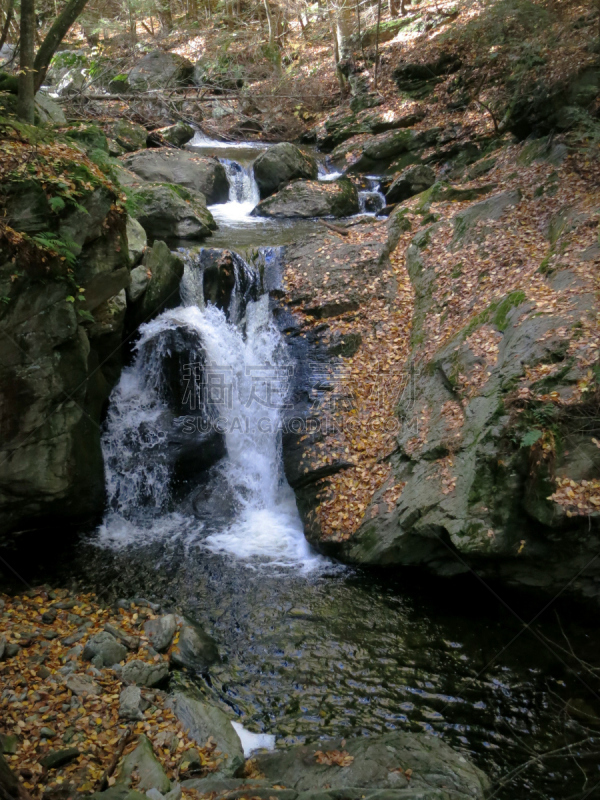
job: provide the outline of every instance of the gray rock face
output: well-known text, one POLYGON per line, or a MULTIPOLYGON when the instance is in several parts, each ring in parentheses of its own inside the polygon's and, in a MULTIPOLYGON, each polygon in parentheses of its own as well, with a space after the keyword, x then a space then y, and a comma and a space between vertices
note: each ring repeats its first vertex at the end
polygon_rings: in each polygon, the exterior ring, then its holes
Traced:
POLYGON ((138 686, 153 687, 162 683, 168 678, 169 672, 168 664, 163 661, 150 664, 136 659, 124 665, 121 675, 123 682, 130 684, 134 684, 138 686))
POLYGON ((151 742, 144 734, 139 737, 137 748, 124 758, 119 767, 116 776, 117 784, 131 786, 133 773, 137 773, 138 781, 135 788, 142 793, 155 788, 163 795, 170 791, 170 782, 157 758, 154 754, 151 742))
POLYGON ((343 110, 328 117, 323 126, 317 132, 317 143, 321 151, 328 152, 352 137, 365 134, 377 134, 392 130, 412 127, 422 119, 425 112, 415 104, 414 109, 407 112, 392 113, 388 112, 383 113, 370 109, 366 109, 356 114, 343 110))
POLYGON ((198 671, 204 671, 219 660, 218 648, 214 639, 204 632, 200 626, 184 622, 180 630, 179 639, 170 652, 170 661, 173 666, 198 671))
POLYGON ((188 696, 177 692, 169 703, 183 727, 189 731, 189 736, 201 746, 211 737, 216 741, 218 750, 223 754, 223 763, 219 771, 224 775, 232 775, 244 764, 244 756, 241 742, 230 721, 220 709, 188 696))
POLYGON ((144 623, 144 634, 147 636, 152 647, 159 653, 164 651, 169 647, 177 629, 177 621, 174 614, 169 614, 160 616, 153 620, 149 620, 144 623))
POLYGON ((147 236, 145 230, 137 220, 132 217, 128 217, 127 222, 127 231, 128 249, 131 266, 134 267, 140 262, 147 244, 147 236))
MULTIPOLYGON (((101 304, 117 295, 130 283, 124 218, 104 226, 116 194, 104 188, 85 193, 78 201, 84 210, 66 207, 61 214, 52 214, 44 195, 33 185, 6 186, 6 204, 17 231, 57 230, 61 235, 69 234, 78 253, 73 277, 85 291, 85 305, 69 301, 72 291, 65 282, 51 281, 46 284, 11 279, 15 265, 0 263, 0 294, 8 299, 0 311, 0 423, 3 433, 0 443, 0 536, 15 530, 32 530, 42 520, 46 526, 59 517, 63 527, 100 513, 104 502, 104 479, 99 433, 100 411, 113 385, 120 361, 119 345, 103 350, 104 327, 92 331, 76 310, 83 309, 105 316, 101 304), (92 368, 95 380, 87 381, 92 368)), ((118 312, 111 325, 113 331, 123 326, 118 312)))
POLYGON ((35 98, 36 112, 39 118, 40 122, 48 124, 63 125, 67 124, 67 119, 60 105, 42 92, 38 92, 35 98))
POLYGON ((156 50, 143 57, 134 67, 129 74, 128 83, 132 88, 142 90, 173 87, 190 84, 193 73, 193 64, 183 57, 173 53, 156 50))
POLYGON ((401 202, 431 187, 435 182, 435 173, 432 168, 422 165, 416 165, 405 170, 394 179, 386 194, 386 198, 389 203, 396 203, 401 202))
POLYGON ((147 249, 141 265, 134 270, 135 276, 134 294, 130 294, 127 318, 126 323, 129 328, 133 328, 142 322, 146 321, 161 310, 177 306, 179 302, 179 284, 183 275, 184 266, 182 261, 171 253, 166 244, 161 241, 156 241, 152 247, 147 249))
POLYGON ((313 180, 317 178, 318 170, 316 162, 314 158, 302 152, 299 148, 292 144, 283 142, 275 145, 257 157, 253 165, 254 176, 259 188, 262 200, 277 191, 292 180, 297 179, 313 180))
POLYGON ((155 182, 176 184, 203 194, 208 204, 228 202, 229 194, 229 185, 224 167, 217 159, 202 157, 190 152, 163 148, 157 148, 139 152, 123 157, 122 162, 124 166, 144 180, 155 182))
POLYGON ((349 216, 359 212, 358 192, 349 179, 342 178, 336 181, 326 182, 297 180, 289 184, 276 194, 260 202, 254 210, 252 215, 274 218, 291 218, 340 217, 349 216))
POLYGON ((139 209, 135 211, 137 220, 147 233, 153 237, 168 240, 191 240, 200 241, 209 236, 216 225, 210 212, 207 208, 204 196, 198 192, 178 186, 156 183, 150 183, 139 186, 134 195, 139 209))
POLYGON ((452 800, 482 800, 489 783, 485 775, 461 754, 437 738, 421 734, 392 733, 381 736, 349 739, 345 744, 338 740, 320 742, 255 756, 257 766, 267 781, 280 784, 299 793, 325 793, 334 798, 340 790, 362 789, 362 795, 371 793, 375 790, 393 790, 406 798, 431 797, 448 798, 452 800), (344 751, 350 758, 347 766, 318 762, 331 751, 344 751), (406 770, 412 770, 407 777, 406 770))
POLYGON ((123 645, 111 634, 103 630, 89 639, 84 648, 82 655, 83 660, 92 660, 95 656, 100 656, 104 666, 111 666, 125 659, 127 655, 127 648, 123 645))

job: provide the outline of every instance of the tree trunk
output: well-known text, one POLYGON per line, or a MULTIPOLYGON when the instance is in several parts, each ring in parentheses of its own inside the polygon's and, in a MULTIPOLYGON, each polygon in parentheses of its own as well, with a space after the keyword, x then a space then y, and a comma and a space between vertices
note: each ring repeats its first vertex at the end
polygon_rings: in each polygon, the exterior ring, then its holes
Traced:
POLYGON ((37 92, 44 80, 51 60, 56 50, 71 26, 85 7, 87 0, 70 0, 54 22, 36 55, 34 63, 35 75, 35 91, 37 92))
POLYGON ((21 0, 20 39, 20 69, 18 79, 18 115, 23 121, 34 124, 35 107, 34 102, 36 89, 34 78, 35 26, 35 5, 34 0, 21 0))
POLYGON ((9 32, 14 12, 14 8, 15 0, 9 0, 9 4, 6 13, 6 17, 0 38, 0 51, 6 42, 9 32))
POLYGON ((388 0, 388 5, 390 17, 397 17, 400 10, 398 0, 388 0))
POLYGON ((264 5, 268 27, 268 40, 269 48, 276 46, 275 43, 275 30, 272 16, 269 4, 269 0, 264 0, 264 5))
POLYGON ((335 15, 335 26, 339 58, 339 60, 344 60, 352 56, 351 40, 354 32, 354 10, 351 0, 338 0, 335 15))
POLYGON ((339 50, 337 33, 334 16, 329 3, 327 5, 327 11, 333 43, 334 59, 337 79, 340 87, 340 91, 343 98, 346 94, 347 88, 345 77, 340 69, 340 52, 339 50))
POLYGON ((133 45, 135 45, 137 41, 137 33, 136 20, 134 8, 132 2, 130 1, 127 8, 128 14, 128 24, 131 43, 133 45))
POLYGON ((374 80, 374 88, 377 89, 378 87, 379 55, 379 37, 380 31, 381 9, 381 0, 378 0, 377 13, 376 40, 376 53, 375 57, 374 80))
POLYGON ((171 30, 173 26, 171 5, 169 0, 159 0, 157 11, 161 26, 164 30, 169 31, 171 30))

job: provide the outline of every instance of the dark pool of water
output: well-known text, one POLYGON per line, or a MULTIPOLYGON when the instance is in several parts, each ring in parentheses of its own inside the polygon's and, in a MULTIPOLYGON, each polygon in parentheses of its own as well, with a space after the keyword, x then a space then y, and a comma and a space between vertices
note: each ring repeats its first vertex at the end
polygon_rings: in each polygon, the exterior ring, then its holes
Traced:
MULTIPOLYGON (((547 646, 538 637, 565 644, 552 608, 536 622, 534 635, 518 619, 532 619, 548 600, 508 596, 502 599, 475 579, 436 580, 408 570, 377 574, 333 566, 316 575, 303 576, 292 570, 250 569, 232 556, 211 554, 200 545, 171 540, 130 546, 118 551, 95 548, 85 539, 51 569, 42 558, 37 577, 97 592, 107 602, 123 597, 145 596, 200 621, 219 643, 224 662, 196 680, 204 693, 253 730, 277 734, 278 745, 341 735, 372 734, 395 729, 435 732, 467 752, 496 781, 535 754, 555 749, 585 736, 582 721, 564 712, 566 701, 600 714, 600 702, 575 673, 567 668, 563 653, 551 644, 547 646)), ((584 774, 571 758, 531 769, 496 796, 504 798, 571 798, 582 784, 584 774)), ((581 657, 594 658, 595 625, 581 611, 561 606, 558 618, 581 657)), ((597 762, 588 758, 582 762, 591 786, 600 779, 597 762)))

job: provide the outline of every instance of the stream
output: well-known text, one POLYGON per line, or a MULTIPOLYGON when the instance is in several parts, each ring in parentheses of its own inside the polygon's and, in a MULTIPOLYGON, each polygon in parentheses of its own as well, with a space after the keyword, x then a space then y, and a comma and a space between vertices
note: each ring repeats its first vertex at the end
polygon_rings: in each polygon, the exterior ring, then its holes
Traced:
MULTIPOLYGON (((565 701, 576 700, 600 708, 576 675, 568 670, 555 649, 525 629, 520 619, 532 619, 548 600, 501 594, 472 577, 443 582, 411 570, 377 573, 343 567, 312 551, 306 542, 292 492, 283 474, 277 425, 286 393, 289 363, 283 340, 270 318, 268 296, 260 296, 256 273, 241 259, 235 261, 236 286, 227 310, 206 306, 194 256, 188 259, 182 286, 182 304, 142 326, 134 354, 112 395, 103 438, 109 504, 103 524, 54 567, 44 566, 45 577, 97 592, 104 599, 146 597, 197 619, 219 641, 223 663, 195 679, 204 693, 253 732, 275 734, 277 746, 341 735, 378 733, 396 729, 432 732, 468 753, 495 780, 537 753, 560 747, 582 735, 577 721, 561 712, 565 701), (221 439, 214 439, 212 426, 185 428, 191 413, 194 420, 218 420, 221 439), (214 453, 212 461, 193 466, 193 453, 214 453), (182 365, 189 370, 187 387, 178 385, 182 365)), ((190 148, 222 159, 230 181, 230 202, 210 208, 220 228, 206 244, 209 248, 228 247, 241 254, 294 241, 315 229, 315 221, 271 221, 249 216, 259 197, 250 166, 260 150, 256 145, 214 143, 197 136, 190 148)), ((580 784, 581 774, 573 759, 531 770, 496 796, 507 798, 568 798, 580 784)), ((565 605, 553 606, 535 625, 550 640, 563 642, 559 618, 582 657, 594 649, 595 628, 583 612, 565 605)), ((374 176, 360 200, 371 213, 383 207, 374 176)), ((320 179, 332 178, 324 167, 320 179)))

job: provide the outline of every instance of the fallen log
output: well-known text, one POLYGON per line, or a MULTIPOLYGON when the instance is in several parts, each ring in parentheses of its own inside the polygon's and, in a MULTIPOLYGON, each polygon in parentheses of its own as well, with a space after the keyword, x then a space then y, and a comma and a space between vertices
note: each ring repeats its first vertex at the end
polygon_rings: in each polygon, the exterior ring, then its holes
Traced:
POLYGON ((344 236, 348 236, 350 232, 349 230, 340 227, 327 222, 322 219, 319 219, 319 222, 327 228, 340 235, 344 236))

